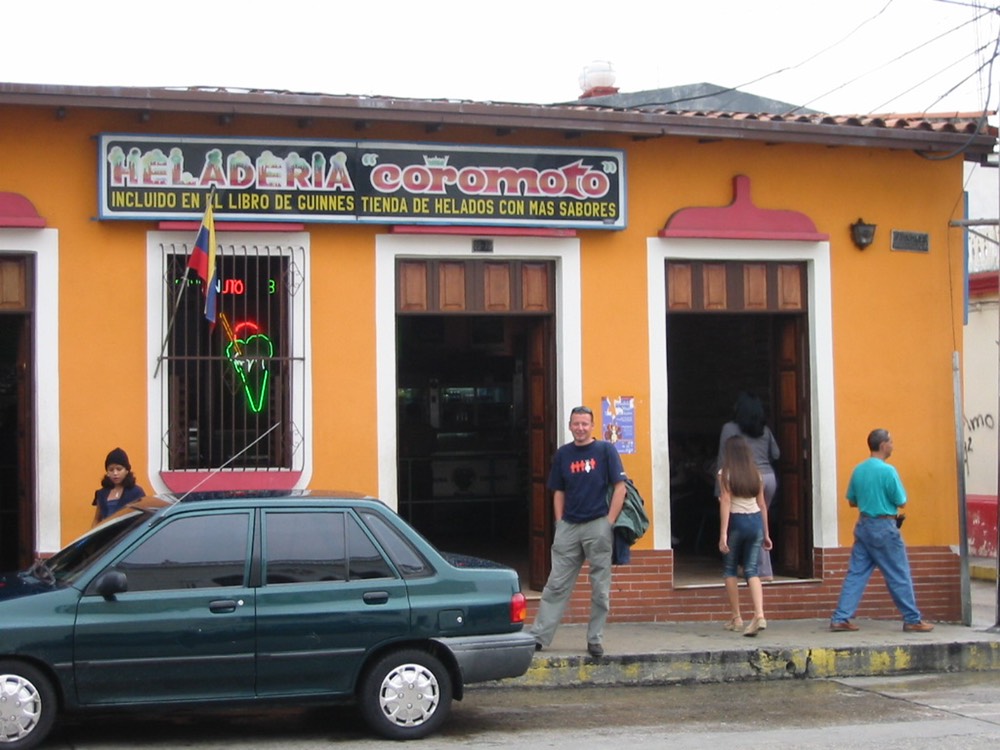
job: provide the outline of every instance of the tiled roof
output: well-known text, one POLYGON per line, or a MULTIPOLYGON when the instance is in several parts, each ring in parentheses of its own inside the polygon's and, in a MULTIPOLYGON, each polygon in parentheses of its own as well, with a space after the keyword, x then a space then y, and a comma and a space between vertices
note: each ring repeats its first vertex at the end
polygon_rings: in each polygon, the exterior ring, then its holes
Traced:
POLYGON ((270 116, 296 118, 303 127, 314 121, 348 120, 358 127, 379 122, 407 123, 433 134, 455 125, 490 128, 500 137, 513 132, 558 131, 570 139, 588 134, 617 135, 641 139, 676 136, 704 140, 735 140, 901 149, 944 158, 961 154, 965 160, 984 162, 996 151, 998 130, 987 124, 983 113, 929 113, 919 114, 835 115, 816 113, 759 114, 717 111, 697 111, 655 106, 622 109, 596 106, 587 100, 558 104, 526 104, 367 96, 350 96, 253 89, 81 87, 7 83, 0 82, 0 105, 47 106, 61 111, 72 107, 140 112, 144 116, 157 112, 213 113, 229 122, 242 116, 270 116))
MULTIPOLYGON (((988 125, 988 116, 996 115, 996 111, 940 113, 921 113, 907 114, 899 113, 839 115, 820 113, 801 113, 793 111, 785 113, 755 113, 680 109, 652 106, 641 106, 617 110, 623 112, 639 112, 652 115, 657 115, 739 121, 755 121, 775 123, 800 123, 868 128, 911 129, 944 133, 987 134, 995 138, 998 134, 997 127, 988 125)), ((568 106, 578 110, 607 110, 607 107, 595 107, 584 100, 578 104, 553 106, 568 106)))

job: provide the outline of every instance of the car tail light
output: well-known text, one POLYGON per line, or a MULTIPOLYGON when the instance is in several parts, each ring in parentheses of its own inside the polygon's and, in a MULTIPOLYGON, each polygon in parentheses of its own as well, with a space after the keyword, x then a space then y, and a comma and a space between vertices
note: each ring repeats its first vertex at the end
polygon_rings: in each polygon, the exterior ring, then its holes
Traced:
POLYGON ((527 615, 527 604, 525 596, 520 591, 511 597, 510 608, 510 619, 512 623, 521 623, 525 622, 527 615))

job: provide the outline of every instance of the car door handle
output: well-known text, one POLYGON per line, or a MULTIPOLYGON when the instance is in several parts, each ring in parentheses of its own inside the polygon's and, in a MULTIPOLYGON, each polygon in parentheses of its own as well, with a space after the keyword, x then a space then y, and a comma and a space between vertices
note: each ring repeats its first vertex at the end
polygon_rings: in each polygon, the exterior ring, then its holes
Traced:
POLYGON ((235 611, 240 602, 231 599, 229 600, 217 600, 210 602, 209 607, 211 613, 230 613, 235 611))
POLYGON ((363 593, 363 599, 364 603, 373 605, 376 604, 384 604, 388 602, 389 598, 388 592, 384 591, 372 591, 363 593))

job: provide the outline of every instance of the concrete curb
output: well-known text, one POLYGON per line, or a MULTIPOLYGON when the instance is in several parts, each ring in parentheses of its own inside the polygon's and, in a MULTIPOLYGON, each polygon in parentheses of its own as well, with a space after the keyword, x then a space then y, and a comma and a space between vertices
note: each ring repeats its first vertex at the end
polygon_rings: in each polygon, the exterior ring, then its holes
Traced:
POLYGON ((994 560, 989 563, 972 563, 969 567, 969 574, 971 579, 986 581, 997 581, 997 565, 994 560))
POLYGON ((584 685, 601 686, 652 685, 763 680, 901 675, 920 673, 973 671, 1000 671, 1000 641, 976 641, 963 643, 903 643, 883 646, 758 648, 695 652, 615 656, 607 656, 597 659, 587 656, 537 655, 524 676, 492 685, 513 688, 568 687, 584 685))

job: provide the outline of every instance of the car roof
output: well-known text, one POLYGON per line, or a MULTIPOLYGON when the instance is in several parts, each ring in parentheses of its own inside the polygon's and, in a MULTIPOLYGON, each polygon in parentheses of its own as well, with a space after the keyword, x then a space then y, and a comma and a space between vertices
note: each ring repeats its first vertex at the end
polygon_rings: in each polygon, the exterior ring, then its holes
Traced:
POLYGON ((174 503, 182 503, 232 500, 236 501, 255 500, 311 500, 315 501, 344 500, 376 500, 372 496, 356 491, 333 490, 289 489, 240 489, 238 490, 218 490, 198 492, 165 494, 158 496, 169 502, 174 503))
POLYGON ((300 504, 321 503, 367 503, 384 507, 388 507, 378 499, 360 492, 339 490, 219 490, 181 494, 173 494, 167 493, 143 497, 121 508, 113 516, 128 515, 138 511, 155 514, 172 507, 178 510, 200 503, 223 507, 234 505, 268 505, 279 506, 284 502, 300 504))

